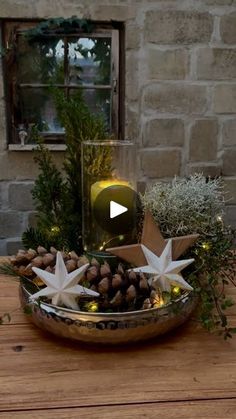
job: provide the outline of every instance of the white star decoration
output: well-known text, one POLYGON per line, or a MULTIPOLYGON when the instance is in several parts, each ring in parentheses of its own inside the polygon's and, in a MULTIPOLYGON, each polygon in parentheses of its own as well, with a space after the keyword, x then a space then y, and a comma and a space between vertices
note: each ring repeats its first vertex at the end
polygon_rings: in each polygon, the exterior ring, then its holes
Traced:
POLYGON ((150 284, 155 288, 159 288, 163 291, 171 291, 171 284, 180 287, 178 288, 189 290, 193 290, 193 288, 184 280, 182 276, 179 272, 194 261, 194 259, 172 261, 172 241, 173 240, 169 239, 160 257, 157 256, 146 247, 142 245, 142 249, 146 258, 148 265, 132 269, 136 272, 141 272, 149 274, 154 274, 155 276, 149 280, 150 284))
POLYGON ((55 274, 50 273, 44 270, 34 267, 32 268, 37 275, 48 286, 41 290, 31 296, 31 300, 34 300, 40 297, 46 296, 52 300, 52 304, 60 306, 62 304, 69 308, 76 309, 80 309, 75 299, 77 296, 82 295, 99 296, 99 293, 84 287, 78 284, 79 280, 83 275, 89 265, 90 264, 86 264, 72 272, 68 274, 64 261, 60 252, 57 252, 56 266, 55 270, 55 274))

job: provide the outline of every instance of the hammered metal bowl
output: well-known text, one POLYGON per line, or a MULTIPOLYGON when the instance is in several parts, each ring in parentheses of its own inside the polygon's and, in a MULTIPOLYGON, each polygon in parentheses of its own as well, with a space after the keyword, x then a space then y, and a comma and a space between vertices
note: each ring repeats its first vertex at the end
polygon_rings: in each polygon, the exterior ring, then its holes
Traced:
POLYGON ((58 336, 88 343, 105 344, 122 344, 146 340, 161 335, 182 324, 189 318, 196 306, 197 302, 196 295, 192 292, 187 292, 178 299, 162 307, 136 311, 119 313, 97 313, 76 311, 41 302, 40 305, 35 301, 33 302, 29 301, 31 294, 26 285, 20 284, 20 296, 22 307, 31 307, 30 319, 40 328, 58 336))

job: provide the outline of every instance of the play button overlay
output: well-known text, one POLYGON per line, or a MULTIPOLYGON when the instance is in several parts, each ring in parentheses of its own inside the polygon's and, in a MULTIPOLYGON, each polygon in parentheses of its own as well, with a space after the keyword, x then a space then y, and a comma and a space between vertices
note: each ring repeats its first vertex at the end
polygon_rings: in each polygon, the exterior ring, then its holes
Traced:
POLYGON ((116 202, 112 201, 110 203, 110 217, 111 219, 116 217, 122 214, 127 211, 128 211, 128 208, 123 206, 116 202))
POLYGON ((96 221, 103 230, 113 235, 120 235, 128 233, 136 228, 138 202, 139 202, 138 194, 130 187, 117 184, 118 185, 113 185, 106 188, 101 191, 96 198, 92 209, 93 211, 93 215, 96 221))

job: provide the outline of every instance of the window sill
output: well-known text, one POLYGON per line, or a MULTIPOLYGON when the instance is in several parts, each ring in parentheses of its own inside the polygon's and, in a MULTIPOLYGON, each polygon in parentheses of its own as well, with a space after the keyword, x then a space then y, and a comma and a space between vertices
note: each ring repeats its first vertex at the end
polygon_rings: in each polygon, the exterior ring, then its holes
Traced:
MULTIPOLYGON (((8 150, 11 151, 31 151, 36 149, 37 148, 37 144, 27 144, 23 145, 19 144, 9 144, 8 146, 8 150)), ((46 147, 51 151, 65 151, 66 149, 66 145, 64 144, 45 144, 46 147)))

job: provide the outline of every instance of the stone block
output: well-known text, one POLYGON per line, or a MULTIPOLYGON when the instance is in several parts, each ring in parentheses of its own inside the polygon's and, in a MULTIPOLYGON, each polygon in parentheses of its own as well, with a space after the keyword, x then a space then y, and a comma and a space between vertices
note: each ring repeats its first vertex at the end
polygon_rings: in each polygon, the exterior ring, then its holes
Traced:
POLYGON ((172 177, 176 175, 180 175, 181 165, 181 154, 180 150, 172 150, 156 149, 158 150, 143 151, 141 158, 141 166, 145 175, 151 178, 159 178, 172 177))
POLYGON ((188 51, 183 49, 167 50, 162 50, 150 48, 148 52, 148 57, 147 64, 149 76, 150 79, 163 80, 181 80, 185 79, 189 72, 189 58, 188 51))
POLYGON ((227 202, 231 205, 235 204, 236 206, 236 177, 227 177, 223 179, 224 181, 224 186, 226 194, 226 202, 229 198, 229 202, 227 202))
POLYGON ((197 51, 197 78, 201 80, 231 80, 236 78, 236 49, 222 48, 202 48, 197 51))
POLYGON ((21 17, 21 19, 24 13, 24 17, 36 17, 37 13, 36 12, 35 2, 32 0, 25 2, 21 0, 12 0, 9 4, 9 0, 1 0, 1 17, 14 17, 18 18, 21 17))
POLYGON ((9 185, 9 204, 10 208, 15 210, 22 211, 28 211, 33 209, 34 205, 32 196, 31 191, 33 187, 34 183, 32 182, 19 182, 17 183, 13 183, 9 185))
POLYGON ((151 10, 146 13, 144 32, 146 41, 162 44, 182 44, 205 43, 210 41, 213 28, 213 17, 208 13, 201 13, 197 11, 171 10, 169 11, 151 10))
POLYGON ((200 119, 195 121, 194 125, 192 127, 190 136, 189 153, 189 160, 197 162, 198 161, 209 161, 217 159, 217 148, 218 124, 217 120, 204 119, 200 119))
POLYGON ((0 209, 7 209, 8 207, 8 182, 0 182, 0 209))
POLYGON ((139 26, 135 24, 131 23, 132 24, 128 23, 127 24, 125 28, 125 44, 126 50, 134 49, 135 50, 139 48, 140 46, 141 39, 140 38, 141 34, 141 30, 139 26))
POLYGON ((133 79, 131 82, 127 82, 126 84, 125 93, 125 97, 128 102, 134 102, 138 101, 139 96, 139 92, 138 83, 137 79, 133 79))
POLYGON ((7 255, 15 255, 19 249, 24 249, 24 247, 23 245, 20 237, 15 237, 17 238, 13 238, 6 240, 6 243, 7 255))
POLYGON ((187 165, 185 175, 190 176, 188 175, 200 174, 198 173, 202 174, 206 177, 212 177, 210 178, 218 177, 220 176, 222 172, 222 168, 220 164, 214 163, 210 163, 206 164, 189 164, 187 165))
MULTIPOLYGON (((0 154, 0 166, 1 170, 0 175, 0 180, 33 180, 38 175, 38 171, 36 163, 34 161, 34 154, 32 151, 26 152, 10 152, 6 151, 1 153, 0 154)), ((53 160, 58 168, 61 169, 63 164, 64 156, 64 152, 52 152, 53 160)))
POLYGON ((127 99, 131 101, 135 101, 138 100, 139 96, 138 81, 138 59, 137 55, 134 51, 130 51, 126 56, 126 73, 125 71, 126 81, 125 91, 126 99, 127 99))
POLYGON ((126 113, 126 121, 125 138, 127 138, 134 141, 136 143, 140 141, 135 141, 140 139, 140 121, 139 114, 135 111, 129 108, 127 108, 126 113))
POLYGON ((113 20, 118 21, 126 21, 136 17, 137 10, 136 9, 135 5, 103 5, 105 4, 99 5, 92 3, 94 4, 90 5, 89 11, 90 13, 91 19, 103 21, 109 21, 113 20))
POLYGON ((144 90, 143 99, 143 106, 144 110, 155 110, 156 112, 165 113, 182 114, 182 113, 195 115, 204 113, 207 109, 207 100, 206 87, 204 86, 186 84, 182 83, 176 84, 162 84, 149 84, 144 90))
POLYGON ((221 37, 223 42, 227 44, 236 44, 236 12, 234 12, 227 15, 225 15, 221 17, 220 26, 220 31, 221 37))
POLYGON ((138 56, 138 52, 136 51, 131 51, 131 50, 126 53, 125 72, 126 82, 130 82, 135 77, 138 72, 139 61, 138 56))
POLYGON ((89 16, 88 7, 88 2, 82 0, 79 2, 75 0, 67 0, 66 2, 63 0, 57 0, 55 5, 55 0, 42 0, 35 2, 34 0, 30 0, 34 3, 36 10, 36 15, 40 17, 44 17, 46 18, 58 16, 63 16, 64 18, 68 18, 72 16, 76 16, 80 18, 85 17, 85 18, 89 16))
POLYGON ((0 238, 0 256, 6 256, 7 254, 6 241, 5 239, 1 240, 0 238))
POLYGON ((222 158, 223 164, 222 175, 225 176, 231 176, 236 175, 236 148, 228 148, 224 150, 222 158))
POLYGON ((0 239, 2 239, 10 237, 14 237, 21 234, 23 229, 23 219, 22 215, 18 212, 14 211, 0 211, 0 239))
POLYGON ((236 206, 227 205, 225 212, 225 217, 224 217, 226 224, 227 224, 233 228, 236 228, 236 206))
POLYGON ((75 15, 79 17, 86 17, 88 14, 86 6, 88 2, 82 1, 79 2, 75 0, 67 0, 66 2, 63 0, 45 0, 36 1, 34 0, 11 0, 9 3, 9 0, 1 0, 1 17, 16 18, 46 18, 58 16, 62 16, 66 18, 75 15))
POLYGON ((182 146, 184 143, 184 124, 182 119, 154 119, 147 122, 146 123, 143 134, 143 145, 146 147, 150 146, 150 147, 162 145, 163 146, 182 146))
POLYGON ((223 84, 215 86, 213 97, 213 108, 214 112, 222 114, 227 114, 236 113, 236 84, 223 84))
POLYGON ((236 146, 236 119, 232 119, 224 121, 223 125, 222 134, 223 141, 223 145, 228 146, 236 146))
POLYGON ((205 0, 206 5, 215 6, 224 6, 231 5, 233 1, 234 0, 205 0))

